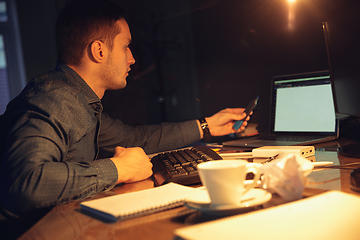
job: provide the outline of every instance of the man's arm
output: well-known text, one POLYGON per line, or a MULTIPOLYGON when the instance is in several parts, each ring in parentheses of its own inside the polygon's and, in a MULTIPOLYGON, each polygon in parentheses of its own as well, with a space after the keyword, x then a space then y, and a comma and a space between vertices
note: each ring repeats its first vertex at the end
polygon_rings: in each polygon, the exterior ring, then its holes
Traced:
POLYGON ((169 150, 186 146, 201 139, 197 124, 195 120, 186 121, 177 123, 164 123, 157 125, 152 125, 132 127, 125 125, 120 120, 111 119, 107 114, 102 114, 101 121, 101 130, 99 138, 99 148, 108 150, 107 157, 112 157, 114 154, 113 150, 118 146, 129 148, 130 147, 141 147, 148 154, 169 150))
MULTIPOLYGON (((177 123, 163 123, 159 125, 132 127, 127 126, 120 121, 112 119, 105 114, 102 114, 102 126, 99 141, 100 148, 105 149, 108 151, 107 157, 111 157, 115 154, 113 150, 118 146, 127 147, 140 147, 144 149, 147 154, 169 150, 186 146, 194 142, 198 141, 204 136, 198 120, 193 120, 177 123)), ((225 109, 206 119, 208 123, 211 135, 216 136, 221 136, 236 132, 242 131, 246 127, 249 116, 247 119, 237 131, 233 127, 234 122, 245 117, 244 108, 234 108, 232 109, 225 109)))

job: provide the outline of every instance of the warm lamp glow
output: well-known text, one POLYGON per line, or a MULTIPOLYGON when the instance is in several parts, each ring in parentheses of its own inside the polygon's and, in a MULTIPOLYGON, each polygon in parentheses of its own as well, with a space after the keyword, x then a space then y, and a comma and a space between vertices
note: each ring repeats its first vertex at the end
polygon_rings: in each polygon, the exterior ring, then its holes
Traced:
POLYGON ((296 0, 287 0, 287 1, 289 5, 288 23, 288 29, 290 30, 294 30, 295 14, 295 13, 294 9, 296 0))

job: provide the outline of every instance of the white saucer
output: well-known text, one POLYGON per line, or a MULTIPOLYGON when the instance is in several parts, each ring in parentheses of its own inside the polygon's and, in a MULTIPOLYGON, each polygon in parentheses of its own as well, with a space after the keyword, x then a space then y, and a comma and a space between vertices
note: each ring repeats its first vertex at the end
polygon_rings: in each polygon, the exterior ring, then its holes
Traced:
POLYGON ((222 215, 235 214, 240 212, 244 212, 248 210, 253 207, 261 205, 265 203, 271 199, 272 194, 262 189, 255 188, 251 189, 246 193, 244 195, 241 199, 239 204, 233 205, 228 205, 212 206, 206 188, 201 188, 197 194, 190 197, 185 200, 184 204, 187 208, 198 210, 205 214, 210 215, 222 215))

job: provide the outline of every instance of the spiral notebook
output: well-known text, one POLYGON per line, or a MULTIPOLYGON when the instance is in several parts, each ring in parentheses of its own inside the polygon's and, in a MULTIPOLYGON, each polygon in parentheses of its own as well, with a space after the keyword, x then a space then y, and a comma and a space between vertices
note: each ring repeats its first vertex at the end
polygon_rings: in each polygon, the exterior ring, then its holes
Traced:
POLYGON ((81 212, 107 222, 114 222, 116 221, 149 214, 180 206, 181 206, 187 197, 199 191, 198 189, 181 185, 174 183, 168 183, 168 184, 153 188, 135 192, 123 194, 87 201, 80 204, 81 212))

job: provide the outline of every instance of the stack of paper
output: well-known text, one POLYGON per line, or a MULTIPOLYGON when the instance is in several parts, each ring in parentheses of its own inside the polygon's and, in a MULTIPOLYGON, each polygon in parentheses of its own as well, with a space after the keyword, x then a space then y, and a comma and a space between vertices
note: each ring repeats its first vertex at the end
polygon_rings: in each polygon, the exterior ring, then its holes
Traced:
POLYGON ((187 239, 198 240, 202 239, 211 240, 225 239, 229 240, 234 239, 238 240, 243 239, 262 240, 266 239, 287 240, 301 240, 305 239, 310 240, 337 240, 341 239, 352 240, 356 240, 360 239, 360 229, 359 225, 360 215, 360 197, 358 196, 338 191, 331 191, 305 199, 275 207, 211 222, 191 226, 178 229, 175 231, 176 239, 187 239))

